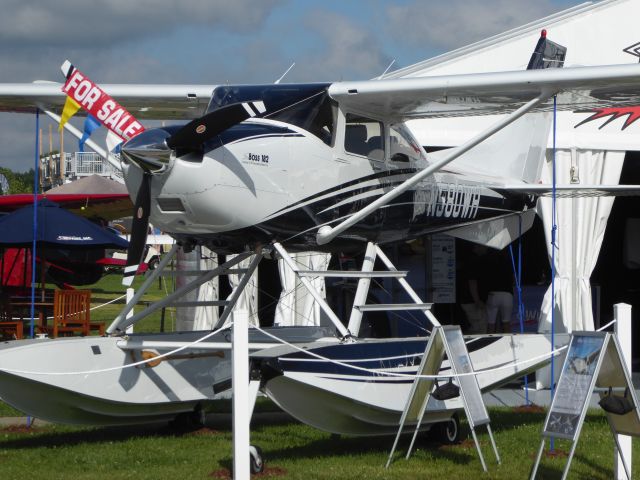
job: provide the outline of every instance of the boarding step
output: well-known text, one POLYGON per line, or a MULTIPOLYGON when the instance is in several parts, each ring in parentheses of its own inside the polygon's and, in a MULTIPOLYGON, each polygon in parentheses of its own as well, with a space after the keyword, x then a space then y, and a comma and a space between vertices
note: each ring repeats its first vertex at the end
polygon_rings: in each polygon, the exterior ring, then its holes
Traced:
POLYGON ((397 303, 393 304, 374 304, 356 305, 353 307, 362 312, 371 311, 395 311, 418 310, 430 310, 433 304, 434 303, 397 303))
POLYGON ((230 303, 227 301, 179 301, 170 303, 170 305, 177 307, 186 307, 209 306, 225 306, 230 303))
MULTIPOLYGON (((166 270, 161 273, 162 276, 172 277, 187 276, 199 276, 205 274, 209 272, 209 270, 166 270)), ((237 274, 243 274, 248 272, 248 269, 244 268, 239 268, 235 269, 231 268, 232 269, 226 269, 221 272, 220 275, 237 274)))
POLYGON ((326 277, 349 278, 403 278, 407 276, 408 271, 371 271, 367 272, 352 270, 347 271, 335 270, 323 270, 319 271, 309 270, 301 270, 296 272, 298 275, 306 277, 326 277))

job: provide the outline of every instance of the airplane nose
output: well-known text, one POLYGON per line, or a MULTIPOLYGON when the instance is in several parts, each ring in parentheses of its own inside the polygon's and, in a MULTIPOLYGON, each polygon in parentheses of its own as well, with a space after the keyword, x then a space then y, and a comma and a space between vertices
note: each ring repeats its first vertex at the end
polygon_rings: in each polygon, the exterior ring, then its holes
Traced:
POLYGON ((160 173, 168 167, 172 150, 167 146, 166 139, 172 135, 164 128, 148 129, 141 133, 124 144, 122 148, 122 154, 126 160, 137 165, 145 171, 151 173, 160 173))

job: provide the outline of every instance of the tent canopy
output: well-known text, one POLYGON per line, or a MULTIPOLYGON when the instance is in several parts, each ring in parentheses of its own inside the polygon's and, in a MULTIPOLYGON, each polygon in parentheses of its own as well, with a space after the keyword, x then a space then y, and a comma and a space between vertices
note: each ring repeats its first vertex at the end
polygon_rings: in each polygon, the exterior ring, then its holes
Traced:
MULTIPOLYGON (((68 248, 107 248, 124 249, 128 248, 128 242, 117 235, 89 221, 62 208, 57 204, 45 199, 37 203, 37 219, 36 242, 41 246, 48 246, 68 248)), ((34 216, 33 205, 29 205, 0 218, 0 246, 9 247, 30 247, 33 241, 33 224, 34 216)))
POLYGON ((124 194, 128 195, 128 191, 125 185, 121 183, 95 174, 81 178, 75 181, 58 186, 47 191, 44 195, 73 194, 124 194))

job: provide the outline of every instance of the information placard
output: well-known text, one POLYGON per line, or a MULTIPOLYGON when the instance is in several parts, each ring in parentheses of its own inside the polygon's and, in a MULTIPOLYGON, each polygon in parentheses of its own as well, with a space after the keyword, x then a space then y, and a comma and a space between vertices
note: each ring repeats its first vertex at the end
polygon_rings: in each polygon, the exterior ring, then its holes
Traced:
POLYGON ((605 338, 605 333, 589 335, 574 335, 571 340, 561 376, 550 409, 543 431, 545 435, 575 440, 579 423, 593 390, 595 381, 594 376, 605 338))
POLYGON ((435 303, 456 303, 456 298, 455 241, 453 237, 441 234, 433 234, 431 240, 431 257, 430 261, 431 269, 431 286, 432 296, 429 300, 435 303))
MULTIPOLYGON (((475 375, 462 375, 457 378, 465 404, 468 420, 473 427, 489 423, 490 419, 482 398, 482 395, 475 375)), ((471 361, 461 331, 459 327, 446 326, 442 328, 446 339, 447 350, 447 355, 454 368, 454 372, 458 374, 467 374, 473 372, 471 361)))
POLYGON ((486 425, 492 447, 498 463, 500 459, 490 427, 490 421, 476 377, 473 373, 472 365, 460 327, 449 325, 434 327, 422 360, 418 373, 415 379, 401 419, 398 431, 386 464, 388 468, 405 423, 415 419, 416 423, 413 437, 406 458, 410 455, 426 409, 435 382, 433 376, 440 369, 445 352, 449 360, 451 376, 457 378, 460 394, 478 453, 484 471, 488 471, 486 466, 475 431, 475 425, 486 425))

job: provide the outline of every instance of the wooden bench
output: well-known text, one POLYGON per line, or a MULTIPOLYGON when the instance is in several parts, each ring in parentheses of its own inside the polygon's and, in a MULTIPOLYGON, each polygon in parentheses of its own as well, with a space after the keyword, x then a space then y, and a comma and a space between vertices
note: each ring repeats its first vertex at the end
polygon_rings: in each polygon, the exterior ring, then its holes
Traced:
POLYGON ((24 327, 22 319, 16 321, 13 317, 11 305, 8 295, 2 294, 0 297, 0 339, 21 339, 24 337, 23 332, 24 327))
POLYGON ((72 335, 79 334, 83 336, 88 336, 91 330, 98 330, 100 335, 104 334, 104 323, 90 323, 91 290, 56 290, 54 296, 53 329, 52 336, 55 338, 62 335, 72 335))
POLYGON ((23 330, 24 326, 22 321, 0 321, 0 339, 23 339, 24 337, 23 330))

